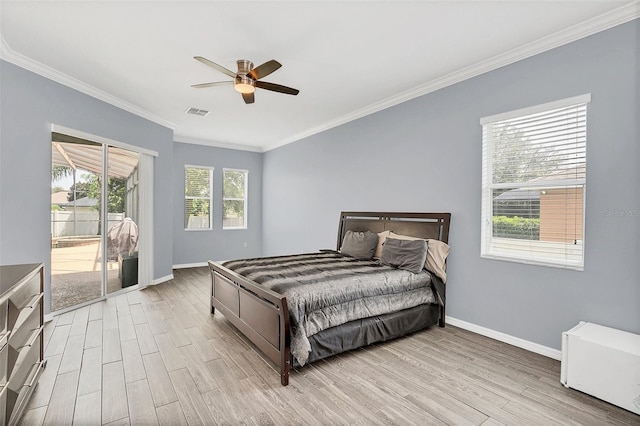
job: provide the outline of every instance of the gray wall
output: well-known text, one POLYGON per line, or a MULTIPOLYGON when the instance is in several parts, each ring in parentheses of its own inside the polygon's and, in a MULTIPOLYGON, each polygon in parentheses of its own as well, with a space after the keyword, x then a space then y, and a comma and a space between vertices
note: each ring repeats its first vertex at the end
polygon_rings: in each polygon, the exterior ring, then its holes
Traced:
POLYGON ((51 176, 51 123, 119 141, 158 152, 159 156, 155 158, 154 278, 166 277, 172 273, 172 241, 161 237, 172 225, 173 210, 166 207, 167 201, 172 199, 173 163, 172 130, 154 123, 4 61, 0 61, 0 106, 0 264, 43 262, 50 272, 50 198, 51 176))
POLYGON ((262 198, 262 153, 251 152, 203 146, 191 144, 174 143, 173 184, 173 264, 178 266, 202 263, 208 260, 225 260, 260 256, 262 252, 262 216, 261 212, 262 198), (193 231, 184 231, 184 171, 185 165, 214 167, 214 183, 213 230, 193 231), (223 168, 231 168, 248 170, 248 227, 243 230, 222 230, 222 184, 223 168))
POLYGON ((640 158, 638 121, 640 102, 638 85, 640 20, 637 20, 460 83, 264 154, 263 242, 265 255, 310 251, 334 246, 340 210, 429 211, 448 211, 452 213, 448 275, 448 312, 449 316, 559 350, 562 332, 584 320, 640 333, 640 218, 636 215, 640 206, 640 158), (588 108, 588 123, 585 264, 584 272, 480 259, 481 143, 481 117, 587 93, 593 94, 588 108), (620 211, 631 211, 631 216, 610 215, 620 211))

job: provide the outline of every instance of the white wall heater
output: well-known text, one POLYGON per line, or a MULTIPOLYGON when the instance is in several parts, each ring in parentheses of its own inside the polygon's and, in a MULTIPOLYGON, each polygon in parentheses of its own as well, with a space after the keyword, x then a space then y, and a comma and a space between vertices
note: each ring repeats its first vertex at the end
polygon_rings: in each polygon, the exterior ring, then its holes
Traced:
POLYGON ((640 335, 622 331, 587 322, 581 322, 576 326, 562 335, 561 381, 566 387, 575 389, 586 393, 640 415, 640 335))

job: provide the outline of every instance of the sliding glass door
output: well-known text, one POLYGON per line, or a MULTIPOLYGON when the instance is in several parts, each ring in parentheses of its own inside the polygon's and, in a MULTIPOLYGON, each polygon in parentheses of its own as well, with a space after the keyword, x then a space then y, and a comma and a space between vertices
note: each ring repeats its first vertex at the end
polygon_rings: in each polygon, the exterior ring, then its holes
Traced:
POLYGON ((138 225, 138 184, 139 154, 134 152, 120 148, 109 146, 107 150, 107 179, 106 191, 108 222, 106 241, 108 260, 118 274, 108 274, 107 285, 107 294, 138 284, 138 240, 139 236, 138 225))
POLYGON ((51 260, 51 312, 61 311, 99 299, 107 294, 137 284, 137 247, 138 189, 137 185, 139 153, 57 133, 52 133, 51 260))

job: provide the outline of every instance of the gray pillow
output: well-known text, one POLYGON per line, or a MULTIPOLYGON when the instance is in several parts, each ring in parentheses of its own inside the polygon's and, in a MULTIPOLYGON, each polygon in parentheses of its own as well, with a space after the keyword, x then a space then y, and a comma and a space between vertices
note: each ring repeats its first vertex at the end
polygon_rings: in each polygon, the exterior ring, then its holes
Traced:
POLYGON ((399 268, 415 273, 419 273, 424 267, 427 254, 428 245, 426 240, 401 240, 388 237, 384 243, 380 260, 381 264, 399 268))
POLYGON ((378 244, 378 234, 369 231, 359 232, 347 231, 344 236, 341 249, 341 253, 359 259, 372 259, 378 244))

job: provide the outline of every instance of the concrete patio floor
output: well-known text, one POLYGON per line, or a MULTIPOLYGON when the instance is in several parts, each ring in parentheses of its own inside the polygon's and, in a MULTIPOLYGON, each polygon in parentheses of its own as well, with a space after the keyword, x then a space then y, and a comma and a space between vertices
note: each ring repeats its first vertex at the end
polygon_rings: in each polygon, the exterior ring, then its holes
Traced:
MULTIPOLYGON (((96 241, 89 244, 68 247, 52 248, 51 255, 51 313, 74 305, 99 298, 101 294, 101 285, 102 275, 100 242, 96 241)), ((122 289, 117 261, 108 261, 107 266, 107 293, 111 293, 122 289)))

